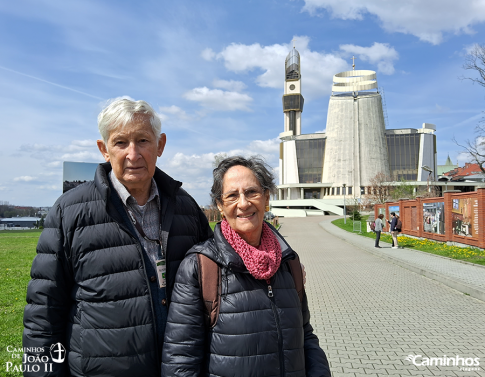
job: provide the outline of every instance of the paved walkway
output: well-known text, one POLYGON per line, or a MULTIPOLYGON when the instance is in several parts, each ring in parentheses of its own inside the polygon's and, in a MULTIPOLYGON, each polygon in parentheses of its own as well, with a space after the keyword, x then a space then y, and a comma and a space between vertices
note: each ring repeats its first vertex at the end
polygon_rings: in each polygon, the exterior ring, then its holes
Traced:
MULTIPOLYGON (((332 229, 332 234, 325 230, 331 226, 324 217, 283 218, 281 232, 293 248, 299 253, 307 271, 307 293, 312 313, 312 324, 329 359, 333 376, 485 376, 485 302, 396 264, 395 255, 387 256, 390 252, 408 254, 408 250, 382 249, 379 256, 372 253, 380 250, 373 248, 373 240, 347 233, 338 234, 338 230, 332 229), (415 361, 420 364, 427 358, 456 358, 480 358, 480 371, 462 371, 461 366, 445 365, 415 365, 405 358, 418 355, 415 361)), ((455 262, 451 268, 444 266, 441 270, 462 268, 463 263, 455 262)), ((415 256, 415 260, 406 261, 411 267, 411 261, 417 265, 419 258, 415 256)), ((420 270, 426 270, 430 264, 423 264, 420 270)), ((469 285, 473 285, 475 278, 471 278, 469 285)), ((445 258, 433 257, 447 262, 445 258)))
POLYGON ((394 263, 420 274, 443 283, 462 292, 485 301, 485 266, 476 265, 466 262, 451 259, 411 249, 392 249, 390 244, 383 242, 380 243, 381 249, 374 248, 375 240, 361 236, 356 233, 347 232, 331 224, 332 220, 339 217, 332 217, 319 222, 319 225, 329 233, 342 239, 351 244, 376 255, 390 260, 394 263))

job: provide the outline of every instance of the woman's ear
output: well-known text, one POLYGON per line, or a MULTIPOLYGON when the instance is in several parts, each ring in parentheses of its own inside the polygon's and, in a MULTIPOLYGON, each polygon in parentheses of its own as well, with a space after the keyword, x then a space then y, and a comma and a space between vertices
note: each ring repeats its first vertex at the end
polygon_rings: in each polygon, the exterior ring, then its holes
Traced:
POLYGON ((268 190, 266 190, 265 193, 265 205, 268 206, 269 206, 270 196, 270 194, 268 190))

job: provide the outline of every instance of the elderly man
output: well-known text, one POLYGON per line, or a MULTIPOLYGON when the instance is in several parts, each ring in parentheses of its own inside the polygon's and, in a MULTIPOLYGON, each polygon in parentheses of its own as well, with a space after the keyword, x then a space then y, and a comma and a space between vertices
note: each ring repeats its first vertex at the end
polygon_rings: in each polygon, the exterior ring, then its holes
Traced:
POLYGON ((156 167, 157 158, 162 155, 166 142, 166 135, 161 133, 161 121, 147 102, 116 99, 98 115, 98 126, 103 139, 96 142, 106 162, 98 166, 94 179, 67 192, 59 198, 49 213, 37 247, 37 255, 33 262, 24 315, 23 347, 27 349, 25 357, 29 364, 25 375, 85 376, 160 376, 160 355, 171 292, 178 267, 188 249, 213 235, 208 222, 195 201, 181 187, 181 183, 174 180, 156 167), (47 366, 34 367, 35 363, 49 359, 47 366))

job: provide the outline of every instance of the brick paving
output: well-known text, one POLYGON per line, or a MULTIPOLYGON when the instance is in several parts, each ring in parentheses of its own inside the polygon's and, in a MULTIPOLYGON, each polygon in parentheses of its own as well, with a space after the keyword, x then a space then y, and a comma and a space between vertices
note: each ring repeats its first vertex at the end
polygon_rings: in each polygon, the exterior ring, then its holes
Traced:
MULTIPOLYGON (((373 240, 362 238, 360 246, 355 246, 328 232, 318 224, 326 218, 320 217, 283 218, 281 232, 289 243, 299 253, 307 272, 307 293, 312 314, 312 324, 329 359, 333 376, 485 376, 485 302, 465 294, 441 283, 406 269, 366 251, 369 240, 373 247, 373 240), (462 371, 456 366, 417 366, 404 359, 409 355, 421 355, 425 357, 446 357, 480 358, 481 364, 479 371, 462 371)), ((420 363, 424 358, 417 358, 420 363)))

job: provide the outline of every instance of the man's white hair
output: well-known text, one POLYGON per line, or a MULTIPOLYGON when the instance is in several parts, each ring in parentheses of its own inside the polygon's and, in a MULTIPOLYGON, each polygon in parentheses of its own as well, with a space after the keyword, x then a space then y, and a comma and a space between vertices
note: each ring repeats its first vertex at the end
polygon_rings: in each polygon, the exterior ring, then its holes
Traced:
POLYGON ((123 128, 133 122, 135 115, 148 115, 152 129, 158 141, 160 137, 161 129, 161 121, 159 116, 149 104, 142 100, 136 101, 125 98, 116 98, 109 101, 109 104, 102 110, 98 116, 98 129, 106 145, 109 138, 110 132, 119 128, 123 128))

